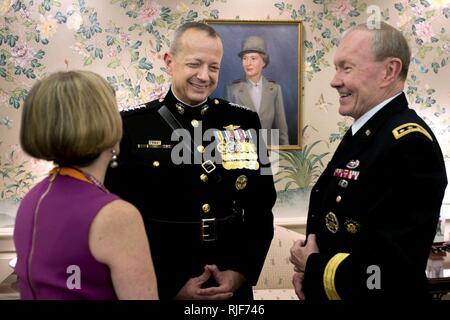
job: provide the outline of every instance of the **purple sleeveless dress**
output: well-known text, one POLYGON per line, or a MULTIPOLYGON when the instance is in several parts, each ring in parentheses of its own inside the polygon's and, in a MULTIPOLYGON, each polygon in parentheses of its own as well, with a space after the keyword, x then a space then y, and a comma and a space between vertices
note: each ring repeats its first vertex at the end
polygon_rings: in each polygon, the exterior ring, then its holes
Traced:
POLYGON ((17 253, 17 264, 15 270, 19 280, 21 299, 117 299, 113 286, 108 265, 97 262, 91 253, 88 242, 91 223, 101 209, 110 202, 119 198, 115 195, 105 192, 93 184, 67 176, 58 175, 48 193, 41 202, 35 223, 34 213, 40 197, 47 189, 49 185, 49 178, 45 179, 29 191, 22 201, 17 213, 14 232, 14 241, 17 253), (36 222, 36 229, 35 241, 33 246, 33 227, 36 222))

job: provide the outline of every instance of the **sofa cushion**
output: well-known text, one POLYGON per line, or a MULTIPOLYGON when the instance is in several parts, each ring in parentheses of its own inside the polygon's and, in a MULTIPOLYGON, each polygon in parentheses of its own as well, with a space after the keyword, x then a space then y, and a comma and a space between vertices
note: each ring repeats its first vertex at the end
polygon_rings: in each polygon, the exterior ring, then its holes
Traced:
POLYGON ((290 254, 290 249, 295 241, 301 239, 305 239, 304 235, 288 229, 284 227, 276 225, 274 229, 274 237, 270 247, 261 273, 257 284, 254 288, 255 292, 262 289, 267 290, 269 288, 274 295, 273 299, 276 299, 276 295, 283 297, 295 296, 292 283, 293 267, 289 260, 290 254), (272 290, 274 289, 283 289, 281 290, 272 290), (283 290, 285 289, 292 289, 292 290, 283 290))

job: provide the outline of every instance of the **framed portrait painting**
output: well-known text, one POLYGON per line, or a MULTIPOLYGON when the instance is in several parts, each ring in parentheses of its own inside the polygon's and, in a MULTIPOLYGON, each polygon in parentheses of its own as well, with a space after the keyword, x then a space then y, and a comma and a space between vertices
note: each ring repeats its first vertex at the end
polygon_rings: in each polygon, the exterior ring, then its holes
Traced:
POLYGON ((266 136, 266 141, 270 149, 278 149, 285 150, 301 148, 301 125, 300 121, 301 107, 301 59, 301 42, 302 27, 300 21, 281 21, 275 20, 261 21, 239 20, 204 20, 210 25, 221 35, 224 49, 224 53, 217 88, 213 95, 244 106, 258 113, 266 136))

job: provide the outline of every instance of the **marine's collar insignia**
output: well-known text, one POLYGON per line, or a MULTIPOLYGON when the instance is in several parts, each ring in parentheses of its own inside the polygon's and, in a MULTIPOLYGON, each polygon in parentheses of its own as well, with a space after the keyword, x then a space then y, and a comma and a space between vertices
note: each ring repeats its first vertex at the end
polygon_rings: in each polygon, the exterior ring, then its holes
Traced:
POLYGON ((354 169, 358 167, 360 163, 360 161, 358 160, 352 160, 345 166, 350 169, 354 169))
POLYGON ((220 103, 218 99, 214 99, 214 104, 218 105, 220 103))
POLYGON ((325 223, 327 228, 331 233, 335 234, 339 229, 339 223, 337 217, 333 212, 329 212, 325 217, 325 223))
POLYGON ((178 112, 178 113, 182 115, 182 113, 183 115, 185 111, 185 107, 180 103, 176 103, 176 105, 175 105, 178 112))
POLYGON ((207 112, 207 111, 209 108, 209 106, 205 104, 206 105, 202 106, 201 111, 202 112, 200 112, 203 117, 207 112))
POLYGON ((432 141, 434 141, 432 137, 423 127, 416 123, 406 123, 395 128, 392 132, 396 140, 400 139, 401 138, 410 133, 417 132, 421 133, 426 136, 426 137, 432 141))
POLYGON ((360 224, 356 221, 352 219, 349 219, 345 221, 344 226, 347 232, 354 234, 356 234, 360 229, 360 224))
POLYGON ((227 130, 234 130, 240 128, 240 126, 238 126, 230 124, 230 125, 222 127, 225 128, 227 130))

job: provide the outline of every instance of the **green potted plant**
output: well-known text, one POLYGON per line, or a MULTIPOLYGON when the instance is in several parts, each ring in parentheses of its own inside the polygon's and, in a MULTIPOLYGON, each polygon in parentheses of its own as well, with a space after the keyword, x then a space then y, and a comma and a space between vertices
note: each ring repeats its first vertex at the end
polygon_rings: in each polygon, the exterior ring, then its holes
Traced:
MULTIPOLYGON (((282 191, 278 191, 277 203, 278 207, 283 206, 281 210, 286 211, 290 206, 295 210, 306 210, 308 205, 310 192, 312 185, 316 182, 322 171, 324 166, 323 159, 330 153, 328 152, 317 154, 313 150, 321 143, 325 143, 328 149, 328 143, 323 140, 317 140, 310 144, 304 146, 302 150, 298 150, 289 152, 280 152, 279 163, 279 170, 275 177, 275 183, 282 182, 286 182, 282 191)), ((302 131, 303 136, 309 126, 305 126, 302 131)))

